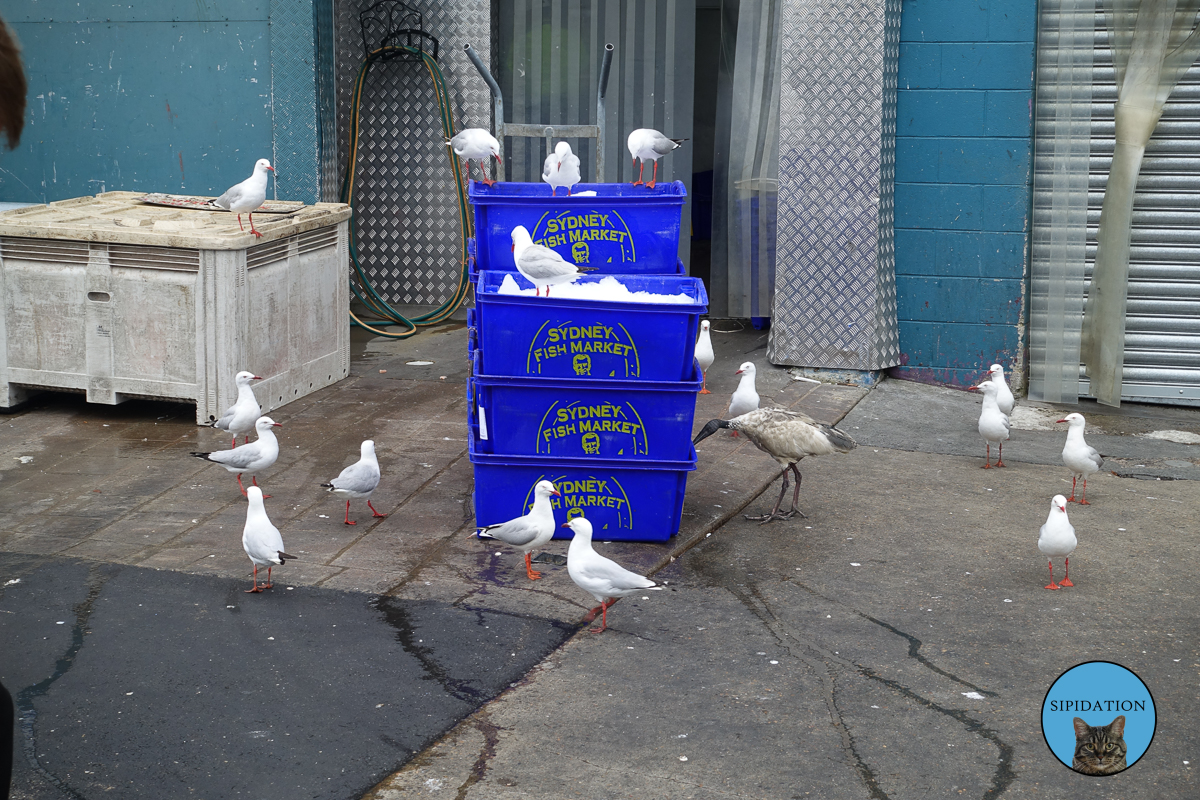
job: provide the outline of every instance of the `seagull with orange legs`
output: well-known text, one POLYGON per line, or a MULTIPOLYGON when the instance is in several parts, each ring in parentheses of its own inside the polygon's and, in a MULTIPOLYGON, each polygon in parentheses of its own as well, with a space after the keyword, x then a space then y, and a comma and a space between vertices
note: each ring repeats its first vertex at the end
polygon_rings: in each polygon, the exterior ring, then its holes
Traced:
POLYGON ((243 435, 245 444, 249 442, 248 434, 255 429, 255 424, 262 411, 255 397, 251 382, 263 379, 251 372, 241 371, 235 375, 235 384, 239 391, 235 403, 224 412, 220 418, 213 421, 210 426, 228 432, 233 436, 231 447, 237 447, 237 435, 243 435))
POLYGON ((597 268, 583 268, 568 262, 556 251, 548 247, 533 242, 527 229, 523 226, 518 226, 511 231, 512 251, 515 265, 519 273, 535 285, 535 294, 540 294, 541 288, 545 287, 548 298, 550 286, 574 282, 585 270, 593 270, 597 268))
POLYGON ((712 394, 706 387, 706 377, 707 369, 711 367, 715 360, 715 356, 710 335, 710 323, 707 319, 700 322, 700 332, 695 345, 694 356, 697 363, 702 371, 703 380, 701 394, 712 394))
POLYGON ((627 147, 633 158, 635 167, 640 158, 641 165, 638 181, 632 182, 634 186, 643 185, 645 160, 652 160, 654 164, 652 180, 644 185, 653 190, 656 184, 658 159, 681 146, 686 139, 670 139, 657 130, 643 128, 632 131, 627 138, 627 147))
POLYGON ((339 475, 330 482, 321 486, 333 493, 346 498, 345 525, 355 525, 356 521, 350 521, 348 517, 351 499, 365 499, 375 518, 384 518, 388 516, 375 510, 369 499, 380 482, 381 474, 373 440, 364 440, 360 446, 360 460, 344 468, 339 475))
POLYGON ((997 403, 998 389, 997 385, 990 380, 968 390, 983 392, 984 397, 978 427, 979 433, 985 439, 987 450, 984 470, 992 467, 990 460, 990 443, 997 443, 999 447, 999 454, 995 467, 1004 467, 1002 460, 1002 445, 1009 437, 1010 423, 1008 415, 1001 411, 997 403))
POLYGON ((1070 423, 1066 443, 1062 453, 1063 462, 1073 473, 1072 495, 1067 502, 1075 501, 1075 493, 1076 481, 1081 477, 1083 481, 1081 505, 1091 504, 1086 500, 1086 484, 1088 476, 1097 472, 1102 468, 1103 458, 1097 450, 1087 444, 1084 438, 1085 419, 1080 413, 1071 413, 1057 423, 1070 423))
POLYGON ((254 566, 252 589, 245 593, 260 593, 264 589, 274 588, 271 579, 272 566, 282 565, 287 559, 294 559, 298 557, 285 553, 281 533, 271 522, 266 514, 262 491, 258 486, 251 486, 247 492, 248 506, 242 541, 245 552, 254 566), (257 582, 257 569, 261 566, 267 566, 267 580, 261 587, 257 582))
POLYGON ((1040 528, 1038 544, 1039 550, 1047 556, 1050 573, 1050 582, 1044 589, 1054 590, 1075 585, 1069 580, 1069 555, 1076 549, 1077 541, 1074 528, 1069 521, 1066 510, 1067 499, 1061 495, 1057 495, 1052 499, 1051 507, 1046 523, 1040 528), (1063 580, 1056 584, 1053 577, 1052 557, 1065 557, 1065 576, 1063 580))
POLYGON ((478 160, 480 164, 480 170, 483 175, 482 182, 489 186, 495 185, 496 181, 489 179, 484 168, 484 162, 493 157, 502 164, 500 153, 500 145, 496 138, 486 130, 478 128, 467 128, 445 142, 463 162, 465 166, 465 178, 470 181, 470 160, 478 160))
POLYGON ((588 629, 593 633, 599 633, 606 629, 606 609, 614 604, 617 599, 647 590, 663 590, 656 582, 626 569, 615 562, 595 552, 592 546, 593 529, 590 521, 580 516, 562 525, 571 529, 574 534, 568 549, 568 572, 573 581, 581 588, 593 596, 601 605, 590 610, 583 622, 592 622, 597 613, 602 616, 601 626, 588 629))
POLYGON ((235 473, 240 491, 245 497, 248 493, 242 484, 241 473, 251 473, 254 486, 258 486, 256 476, 258 472, 273 465, 279 456, 279 443, 271 428, 282 426, 268 417, 264 416, 257 419, 255 427, 259 437, 256 441, 228 450, 205 453, 201 452, 191 452, 192 456, 220 465, 230 472, 235 473))
POLYGON ((263 235, 254 227, 252 212, 259 208, 266 199, 266 192, 268 181, 267 171, 275 172, 268 159, 259 159, 256 163, 252 175, 244 181, 229 188, 219 197, 208 203, 237 214, 240 230, 245 230, 240 218, 242 213, 248 213, 251 231, 257 239, 263 235))
POLYGON ((535 485, 533 506, 528 514, 502 523, 481 528, 477 533, 478 537, 498 540, 522 550, 529 580, 536 580, 542 577, 541 573, 533 570, 531 560, 531 551, 543 546, 552 539, 555 529, 555 523, 550 496, 561 496, 553 484, 547 480, 541 480, 535 485))

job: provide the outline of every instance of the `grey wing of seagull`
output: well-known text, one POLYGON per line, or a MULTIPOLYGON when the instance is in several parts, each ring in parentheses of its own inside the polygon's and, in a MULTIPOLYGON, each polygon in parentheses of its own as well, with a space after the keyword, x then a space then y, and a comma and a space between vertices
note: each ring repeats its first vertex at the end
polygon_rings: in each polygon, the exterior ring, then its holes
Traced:
POLYGON ((209 460, 228 466, 238 468, 246 468, 258 460, 262 454, 257 442, 256 442, 226 451, 218 451, 210 454, 209 460))
POLYGON ((615 562, 597 554, 595 558, 588 561, 581 571, 583 575, 594 580, 603 582, 614 590, 621 591, 652 586, 654 582, 638 574, 626 569, 615 562))
POLYGON ((221 417, 212 423, 212 427, 227 431, 235 415, 236 406, 231 406, 221 417))
POLYGON ((564 261, 558 253, 542 245, 532 244, 527 247, 521 255, 520 264, 522 271, 535 281, 539 279, 551 279, 579 272, 575 266, 564 261))
POLYGON ((498 525, 482 528, 481 531, 493 538, 511 545, 519 547, 531 542, 538 536, 538 530, 525 516, 498 525))
POLYGON ((1103 458, 1099 452, 1094 448, 1089 446, 1087 456, 1095 465, 1097 470, 1101 469, 1103 464, 1103 458))
POLYGON ((372 468, 369 464, 360 461, 346 467, 331 483, 334 488, 350 492, 365 493, 373 491, 378 485, 380 478, 380 474, 378 470, 372 468))
POLYGON ((666 136, 661 135, 653 137, 652 148, 654 152, 661 156, 669 153, 680 146, 666 136))
POLYGON ((245 193, 244 182, 235 185, 226 190, 222 195, 214 200, 214 204, 226 210, 230 209, 232 205, 240 200, 245 193))
POLYGON ((542 176, 543 180, 548 180, 552 177, 553 173, 558 166, 557 157, 557 153, 552 153, 545 158, 542 176))

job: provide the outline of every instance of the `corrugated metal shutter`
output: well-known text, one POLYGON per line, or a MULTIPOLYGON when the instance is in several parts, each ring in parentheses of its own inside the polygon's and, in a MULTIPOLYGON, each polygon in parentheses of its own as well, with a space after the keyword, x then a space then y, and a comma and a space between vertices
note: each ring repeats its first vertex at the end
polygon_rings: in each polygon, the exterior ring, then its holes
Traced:
MULTIPOLYGON (((1193 66, 1171 96, 1146 151, 1139 179, 1133 214, 1122 398, 1132 401, 1200 404, 1200 67, 1193 66)), ((1096 252, 1096 233, 1114 145, 1115 76, 1103 16, 1096 13, 1090 168, 1088 189, 1086 277, 1090 280, 1096 252)), ((1045 224, 1045 215, 1038 213, 1050 165, 1042 159, 1040 152, 1035 164, 1035 193, 1033 275, 1035 287, 1038 281, 1040 226, 1045 224)), ((1054 110, 1038 105, 1038 146, 1054 110)), ((1043 2, 1040 25, 1054 25, 1056 1, 1043 2)), ((1081 371, 1080 396, 1088 396, 1088 381, 1081 371)), ((1031 360, 1038 357, 1032 335, 1031 360)))

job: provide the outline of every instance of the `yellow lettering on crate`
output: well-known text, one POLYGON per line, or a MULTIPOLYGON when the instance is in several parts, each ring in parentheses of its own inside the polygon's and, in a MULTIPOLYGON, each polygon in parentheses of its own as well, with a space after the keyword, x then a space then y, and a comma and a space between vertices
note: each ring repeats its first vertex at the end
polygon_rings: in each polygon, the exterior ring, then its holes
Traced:
POLYGON ((624 325, 588 324, 576 324, 570 320, 556 324, 545 323, 534 336, 529 346, 526 364, 526 374, 542 375, 548 372, 564 376, 633 378, 640 376, 640 362, 636 344, 624 325), (565 360, 562 364, 554 363, 560 358, 565 360))

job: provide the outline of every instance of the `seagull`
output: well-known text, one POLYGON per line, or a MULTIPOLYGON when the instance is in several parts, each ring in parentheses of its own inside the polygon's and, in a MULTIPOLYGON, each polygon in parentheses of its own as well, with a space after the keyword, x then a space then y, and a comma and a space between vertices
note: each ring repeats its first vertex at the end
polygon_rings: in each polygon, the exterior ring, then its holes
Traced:
POLYGON ((1012 413, 1014 405, 1014 397, 1012 392, 1005 381, 1003 365, 997 364, 992 364, 989 369, 991 376, 991 380, 997 387, 997 404, 1001 412, 1007 415, 1012 413))
POLYGON ((274 565, 281 565, 288 559, 294 559, 298 557, 285 553, 281 533, 271 522, 266 514, 262 491, 258 486, 251 486, 247 492, 248 506, 242 541, 244 549, 254 566, 252 589, 245 593, 260 593, 264 589, 274 588, 271 582, 271 570, 274 565), (260 566, 267 567, 267 581, 260 587, 257 583, 257 570, 260 566))
POLYGON ((556 189, 560 186, 566 186, 568 191, 567 197, 571 195, 571 188, 581 180, 579 156, 574 155, 569 144, 561 140, 555 147, 555 151, 546 157, 543 170, 542 179, 552 186, 552 196, 556 196, 556 189))
POLYGON ((523 226, 518 226, 511 231, 512 250, 517 271, 535 285, 535 294, 540 293, 540 287, 545 287, 549 297, 549 286, 572 282, 582 274, 581 268, 564 260, 560 254, 550 248, 533 243, 527 229, 523 226))
POLYGON ((251 386, 251 381, 263 380, 251 372, 242 371, 235 374, 235 383, 238 388, 238 396, 234 404, 224 411, 221 417, 211 422, 211 427, 227 431, 233 435, 231 447, 235 447, 238 434, 244 435, 245 443, 249 442, 248 435, 254 428, 261 411, 251 386))
POLYGON ((252 474, 253 482, 257 487, 256 473, 274 464, 279 454, 279 444, 271 428, 282 426, 268 417, 264 416, 257 419, 255 426, 258 436, 256 441, 230 450, 205 453, 201 452, 191 452, 192 456, 215 463, 236 474, 239 487, 243 495, 248 495, 242 484, 241 474, 248 472, 252 474))
POLYGON ((494 156, 498 162, 503 163, 500 155, 501 149, 498 140, 486 130, 478 128, 467 128, 445 142, 464 163, 466 168, 466 178, 470 180, 469 160, 480 160, 480 168, 483 175, 482 182, 490 187, 497 181, 489 180, 483 166, 485 160, 494 156))
POLYGON ((710 335, 710 323, 707 319, 700 322, 700 331, 695 346, 694 357, 702 371, 702 389, 700 394, 712 394, 706 387, 706 373, 713 363, 715 358, 710 335))
POLYGON ((369 499, 379 483, 381 475, 373 440, 364 440, 361 445, 361 454, 359 460, 343 469, 339 475, 327 484, 320 484, 329 491, 347 498, 346 507, 345 524, 350 525, 357 523, 348 519, 350 499, 365 499, 375 518, 384 518, 388 516, 375 510, 369 499))
POLYGON ((256 163, 251 177, 225 191, 221 196, 209 202, 210 204, 238 214, 239 229, 244 230, 240 217, 242 213, 248 212, 252 232, 257 238, 263 235, 254 228, 252 212, 261 206, 266 198, 266 189, 268 180, 267 171, 275 172, 268 159, 259 159, 256 163))
POLYGON ((1078 478, 1083 477, 1083 493, 1080 505, 1089 504, 1086 498, 1086 482, 1088 476, 1099 471, 1103 464, 1103 458, 1097 450, 1086 443, 1084 438, 1085 420, 1080 413, 1071 413, 1057 423, 1069 423, 1066 443, 1062 452, 1063 463, 1073 472, 1073 483, 1072 494, 1067 502, 1075 501, 1075 486, 1078 478))
POLYGON ((592 546, 593 527, 589 521, 581 516, 563 524, 575 533, 568 547, 568 573, 576 584, 594 597, 601 605, 590 610, 583 622, 592 622, 597 613, 601 614, 602 622, 599 627, 589 629, 593 633, 599 633, 606 629, 606 610, 619 598, 647 590, 663 590, 656 582, 624 568, 615 562, 595 552, 592 546))
POLYGON ((1069 521, 1066 510, 1067 499, 1057 494, 1052 500, 1051 507, 1047 520, 1040 528, 1038 544, 1039 550, 1047 556, 1050 573, 1050 582, 1044 589, 1056 590, 1062 587, 1070 587, 1074 585, 1069 579, 1069 555, 1076 549, 1077 541, 1074 528, 1069 521), (1053 567, 1051 557, 1063 556, 1065 560, 1065 578, 1056 585, 1053 578, 1053 567))
POLYGON ((633 131, 629 134, 627 141, 627 147, 633 158, 635 167, 641 159, 641 167, 638 180, 632 183, 636 186, 643 184, 644 170, 644 162, 651 159, 654 163, 654 170, 652 180, 645 184, 648 188, 654 188, 656 184, 657 168, 658 159, 681 146, 686 139, 670 139, 657 130, 640 128, 633 131))
POLYGON ((528 514, 502 523, 481 528, 477 533, 478 537, 495 539, 523 550, 529 580, 536 580, 542 577, 541 573, 533 570, 531 560, 531 551, 543 546, 553 538, 555 523, 550 496, 561 496, 551 481, 541 480, 535 485, 533 506, 528 514))
POLYGON ((783 483, 779 497, 770 513, 762 516, 744 515, 746 519, 764 524, 776 519, 787 520, 796 514, 805 515, 796 508, 801 480, 796 464, 805 457, 829 454, 836 452, 846 453, 858 446, 851 437, 838 429, 819 422, 801 413, 774 407, 768 407, 755 410, 727 421, 719 419, 710 420, 692 440, 695 445, 721 428, 727 428, 744 433, 756 447, 774 458, 783 468, 783 483), (789 483, 788 474, 789 468, 795 475, 796 480, 791 509, 785 513, 780 513, 779 509, 789 483))
MULTIPOLYGON (((742 375, 737 388, 733 394, 728 409, 728 416, 737 417, 759 408, 759 396, 755 387, 756 366, 751 362, 744 362, 735 374, 742 375)), ((735 429, 732 435, 737 436, 737 432, 735 429)))
POLYGON ((990 457, 990 444, 996 442, 1000 446, 998 460, 995 466, 1004 467, 1002 460, 1002 442, 1009 439, 1010 422, 1008 415, 1002 412, 997 404, 998 386, 993 382, 987 381, 968 390, 981 391, 984 395, 981 413, 978 424, 979 433, 984 437, 987 445, 987 452, 984 469, 991 468, 990 457))

